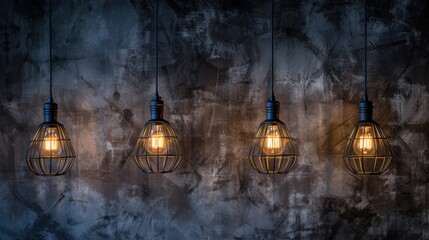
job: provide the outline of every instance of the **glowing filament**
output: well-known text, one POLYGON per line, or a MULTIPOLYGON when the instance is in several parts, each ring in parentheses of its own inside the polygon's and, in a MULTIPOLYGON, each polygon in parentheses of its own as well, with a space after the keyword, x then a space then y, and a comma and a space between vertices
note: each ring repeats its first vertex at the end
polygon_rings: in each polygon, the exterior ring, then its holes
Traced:
POLYGON ((354 141, 353 148, 354 150, 357 154, 370 155, 374 154, 375 150, 375 145, 374 138, 373 136, 371 127, 365 126, 359 128, 354 141))
POLYGON ((152 154, 158 154, 165 153, 167 144, 165 136, 163 132, 163 129, 161 125, 155 125, 151 130, 151 131, 148 143, 148 152, 152 154))
POLYGON ((264 141, 263 150, 263 151, 268 154, 281 154, 282 145, 278 126, 276 125, 272 125, 268 127, 264 141))
POLYGON ((56 128, 47 128, 45 132, 42 144, 42 154, 43 156, 52 157, 56 157, 60 155, 61 151, 59 139, 56 128))

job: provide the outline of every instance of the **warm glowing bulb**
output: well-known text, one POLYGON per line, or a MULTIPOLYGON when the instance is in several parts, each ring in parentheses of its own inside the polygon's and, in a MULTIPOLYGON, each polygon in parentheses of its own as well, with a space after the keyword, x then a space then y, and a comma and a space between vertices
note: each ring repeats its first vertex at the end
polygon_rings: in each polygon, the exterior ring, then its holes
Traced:
POLYGON ((353 144, 353 148, 354 150, 357 154, 370 155, 374 154, 375 150, 375 144, 373 135, 371 127, 365 126, 358 128, 358 133, 357 133, 353 144))
POLYGON ((163 132, 163 129, 161 125, 155 125, 151 130, 151 131, 148 143, 148 152, 152 154, 161 154, 166 152, 166 149, 167 145, 165 136, 163 132))
POLYGON ((56 157, 60 155, 62 150, 61 149, 59 139, 56 128, 47 128, 45 132, 42 144, 42 154, 43 156, 52 157, 56 157))
POLYGON ((281 154, 282 145, 278 126, 276 125, 270 125, 268 127, 264 141, 263 148, 263 152, 267 154, 281 154))

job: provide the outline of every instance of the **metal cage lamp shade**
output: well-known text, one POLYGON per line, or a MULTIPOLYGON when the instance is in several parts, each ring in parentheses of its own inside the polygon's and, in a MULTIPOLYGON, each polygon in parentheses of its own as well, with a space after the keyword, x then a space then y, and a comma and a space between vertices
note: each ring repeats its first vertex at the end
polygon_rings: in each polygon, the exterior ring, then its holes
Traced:
POLYGON ((279 102, 275 101, 267 101, 267 119, 260 124, 252 141, 249 155, 249 159, 252 167, 259 173, 268 174, 283 174, 292 170, 297 160, 297 155, 293 140, 290 135, 284 123, 278 119, 279 111, 279 102))
POLYGON ((179 165, 183 158, 183 153, 177 137, 172 127, 167 121, 163 119, 163 110, 164 104, 161 98, 158 94, 158 11, 158 1, 156 1, 156 61, 155 94, 154 98, 150 103, 150 110, 151 118, 145 125, 136 144, 133 155, 133 158, 137 166, 145 173, 152 173, 157 174, 173 172, 179 165))
POLYGON ((343 158, 347 167, 353 174, 360 175, 375 175, 384 173, 390 165, 392 158, 392 154, 389 142, 380 125, 372 119, 373 106, 372 102, 368 100, 367 91, 367 19, 366 0, 365 2, 365 29, 364 66, 365 70, 364 83, 364 98, 359 102, 360 114, 360 121, 356 123, 354 128, 349 137, 343 158))
POLYGON ((392 154, 389 142, 385 134, 380 125, 372 120, 372 102, 368 101, 362 101, 359 103, 360 109, 360 121, 355 124, 355 126, 348 139, 347 146, 344 155, 344 160, 347 167, 351 172, 357 175, 375 175, 384 173, 390 165, 392 158, 392 154))
POLYGON ((57 176, 66 174, 71 168, 76 160, 76 156, 70 139, 63 125, 57 121, 57 113, 58 107, 56 103, 54 103, 52 96, 52 48, 51 41, 52 37, 51 22, 51 1, 49 1, 49 26, 50 30, 49 35, 49 49, 50 63, 49 67, 50 73, 50 85, 48 102, 44 104, 44 122, 40 124, 31 142, 26 154, 25 160, 29 168, 34 174, 44 176, 57 176))
POLYGON ((29 168, 35 175, 56 176, 66 174, 72 167, 76 157, 71 141, 64 126, 60 123, 56 121, 57 111, 57 103, 49 102, 44 104, 45 120, 42 124, 40 124, 31 142, 26 155, 26 161, 29 168))
POLYGON ((183 157, 182 150, 178 141, 178 139, 172 127, 167 121, 163 119, 163 101, 160 99, 155 97, 155 99, 151 101, 151 119, 145 125, 136 144, 133 156, 133 158, 137 166, 145 173, 169 173, 174 171, 179 165, 183 157))
POLYGON ((271 95, 266 105, 266 112, 267 118, 259 126, 252 141, 248 157, 252 167, 259 173, 264 174, 283 174, 292 170, 297 160, 297 152, 294 146, 294 142, 289 133, 284 123, 279 118, 279 112, 280 106, 279 102, 275 100, 274 91, 274 74, 273 33, 273 9, 274 1, 272 0, 271 3, 271 79, 271 95))

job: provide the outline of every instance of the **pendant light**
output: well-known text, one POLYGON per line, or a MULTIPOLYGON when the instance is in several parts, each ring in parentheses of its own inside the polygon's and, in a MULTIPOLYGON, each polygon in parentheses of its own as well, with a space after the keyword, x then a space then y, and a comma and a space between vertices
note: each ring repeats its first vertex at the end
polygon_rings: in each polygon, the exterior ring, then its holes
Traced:
POLYGON ((274 0, 271 0, 271 19, 270 24, 271 32, 271 95, 266 105, 266 120, 261 123, 252 141, 248 157, 252 166, 257 173, 268 174, 283 174, 289 172, 294 166, 297 160, 297 153, 292 139, 284 123, 279 118, 279 110, 280 106, 279 102, 275 100, 274 91, 274 56, 273 49, 274 45, 273 36, 273 24, 274 0))
POLYGON ((133 158, 137 166, 145 173, 152 173, 157 174, 173 172, 179 165, 183 157, 182 150, 175 133, 169 122, 163 119, 163 102, 158 94, 158 11, 158 0, 156 2, 156 32, 155 37, 156 45, 156 61, 155 68, 156 72, 155 81, 155 93, 154 98, 150 103, 150 120, 146 122, 138 140, 133 154, 133 158))
POLYGON ((344 160, 347 167, 351 172, 357 175, 374 175, 384 173, 391 163, 392 154, 388 140, 379 124, 372 120, 373 103, 368 100, 367 91, 367 2, 365 1, 365 31, 364 38, 365 43, 364 48, 364 94, 363 99, 359 102, 360 114, 360 121, 356 123, 354 128, 348 140, 347 146, 344 153, 344 160))
POLYGON ((50 176, 56 176, 65 174, 70 170, 74 163, 76 156, 70 139, 63 125, 57 121, 57 111, 58 107, 56 103, 54 103, 52 92, 52 32, 51 1, 49 1, 49 55, 50 85, 48 102, 44 104, 44 122, 40 124, 31 142, 25 158, 29 168, 35 175, 50 176))

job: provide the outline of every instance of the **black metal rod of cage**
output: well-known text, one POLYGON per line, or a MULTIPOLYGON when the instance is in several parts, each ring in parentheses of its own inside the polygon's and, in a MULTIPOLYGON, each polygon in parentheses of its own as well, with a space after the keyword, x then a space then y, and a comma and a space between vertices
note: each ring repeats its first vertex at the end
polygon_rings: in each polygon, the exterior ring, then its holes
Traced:
POLYGON ((155 70, 156 74, 155 79, 155 95, 157 99, 158 97, 158 24, 159 6, 159 2, 160 1, 156 0, 156 14, 155 29, 156 27, 155 35, 155 39, 156 57, 155 70))
POLYGON ((273 32, 273 28, 274 4, 274 0, 271 0, 271 14, 270 23, 271 47, 271 80, 271 88, 270 101, 274 101, 275 97, 274 96, 274 41, 273 32))
POLYGON ((50 78, 49 95, 49 102, 53 102, 52 87, 52 19, 51 0, 49 0, 49 73, 50 78))
POLYGON ((364 51, 364 93, 363 100, 366 101, 368 100, 367 91, 367 0, 364 0, 364 11, 365 25, 364 42, 365 40, 364 51))

